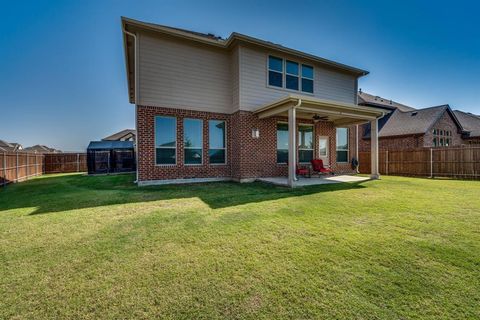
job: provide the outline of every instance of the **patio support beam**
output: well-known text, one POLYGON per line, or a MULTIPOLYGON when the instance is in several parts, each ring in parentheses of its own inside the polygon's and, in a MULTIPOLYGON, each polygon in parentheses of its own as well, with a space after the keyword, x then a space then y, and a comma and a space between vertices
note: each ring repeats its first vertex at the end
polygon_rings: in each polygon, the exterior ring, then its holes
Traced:
POLYGON ((295 107, 288 108, 288 131, 289 135, 288 148, 288 185, 293 188, 296 180, 296 120, 296 111, 295 107))
POLYGON ((379 152, 378 139, 378 119, 376 119, 371 121, 371 179, 378 179, 380 178, 379 169, 379 157, 378 150, 379 152))

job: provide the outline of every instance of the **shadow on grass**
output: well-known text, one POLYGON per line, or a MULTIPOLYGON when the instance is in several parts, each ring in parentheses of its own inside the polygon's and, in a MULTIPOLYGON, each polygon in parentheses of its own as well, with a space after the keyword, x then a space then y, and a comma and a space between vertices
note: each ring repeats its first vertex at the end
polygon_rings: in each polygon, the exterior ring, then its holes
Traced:
POLYGON ((330 192, 343 190, 364 188, 360 182, 354 183, 348 183, 328 184, 291 189, 258 182, 243 184, 232 182, 222 182, 198 184, 138 187, 133 183, 134 175, 100 176, 89 176, 74 174, 67 175, 44 176, 33 180, 9 186, 0 192, 0 212, 11 209, 35 207, 32 215, 120 204, 147 202, 161 200, 184 199, 199 198, 212 209, 217 209, 246 204, 306 195, 322 192, 330 192))

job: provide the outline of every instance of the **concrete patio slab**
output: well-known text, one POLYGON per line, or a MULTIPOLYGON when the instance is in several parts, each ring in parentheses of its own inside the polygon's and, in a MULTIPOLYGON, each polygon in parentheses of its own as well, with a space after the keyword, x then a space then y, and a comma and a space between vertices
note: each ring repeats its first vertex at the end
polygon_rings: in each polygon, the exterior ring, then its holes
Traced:
MULTIPOLYGON (((349 183, 367 181, 371 178, 362 176, 348 175, 339 175, 335 176, 315 177, 309 178, 299 177, 295 183, 295 187, 301 187, 306 186, 326 184, 343 183, 349 183)), ((288 186, 288 181, 287 177, 267 177, 265 178, 259 178, 256 180, 262 182, 269 183, 281 186, 288 186)))

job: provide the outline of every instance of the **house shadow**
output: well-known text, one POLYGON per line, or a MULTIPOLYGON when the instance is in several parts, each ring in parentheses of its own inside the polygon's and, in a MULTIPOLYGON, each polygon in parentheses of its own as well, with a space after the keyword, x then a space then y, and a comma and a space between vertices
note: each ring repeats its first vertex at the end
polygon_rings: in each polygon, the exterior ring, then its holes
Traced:
POLYGON ((29 215, 33 215, 121 204, 148 202, 163 200, 183 199, 185 202, 197 197, 212 209, 218 209, 247 204, 301 196, 319 193, 364 188, 363 182, 328 184, 302 187, 294 189, 258 182, 240 184, 235 182, 216 182, 199 184, 138 187, 134 183, 134 174, 125 175, 93 176, 75 174, 69 175, 44 176, 40 178, 9 186, 0 191, 0 212, 7 210, 21 208, 36 208, 29 215))

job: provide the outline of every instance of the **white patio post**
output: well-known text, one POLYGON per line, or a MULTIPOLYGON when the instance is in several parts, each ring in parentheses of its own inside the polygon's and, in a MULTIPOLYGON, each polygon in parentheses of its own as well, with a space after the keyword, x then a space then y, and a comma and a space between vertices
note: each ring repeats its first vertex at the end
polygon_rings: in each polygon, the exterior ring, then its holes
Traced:
POLYGON ((371 124, 371 179, 378 179, 380 178, 379 169, 379 157, 378 150, 379 152, 378 141, 378 119, 375 119, 370 122, 371 124))
POLYGON ((289 134, 288 157, 288 185, 293 188, 296 180, 296 121, 296 109, 293 107, 288 110, 288 130, 289 134))

